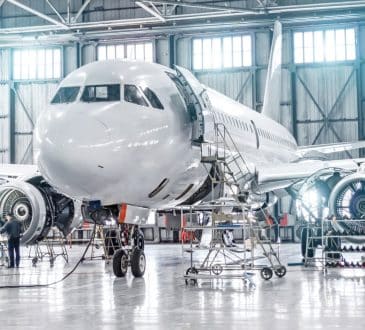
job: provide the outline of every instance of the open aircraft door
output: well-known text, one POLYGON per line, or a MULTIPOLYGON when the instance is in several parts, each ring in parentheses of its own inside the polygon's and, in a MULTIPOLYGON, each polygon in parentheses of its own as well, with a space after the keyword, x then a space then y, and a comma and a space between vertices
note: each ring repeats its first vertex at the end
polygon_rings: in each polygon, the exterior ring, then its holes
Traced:
POLYGON ((210 101, 206 90, 204 87, 192 73, 186 69, 178 66, 175 66, 178 78, 184 87, 186 92, 189 96, 188 110, 192 120, 193 125, 192 136, 192 143, 200 143, 214 140, 214 118, 210 101))

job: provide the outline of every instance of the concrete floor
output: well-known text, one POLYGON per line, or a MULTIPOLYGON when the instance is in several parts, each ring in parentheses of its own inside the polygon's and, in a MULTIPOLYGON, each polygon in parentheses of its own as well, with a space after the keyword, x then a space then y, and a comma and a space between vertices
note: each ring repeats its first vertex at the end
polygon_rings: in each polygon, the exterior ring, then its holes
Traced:
MULTIPOLYGON (((147 266, 145 277, 136 279, 129 272, 126 278, 115 278, 109 265, 100 260, 87 260, 65 281, 52 287, 25 289, 0 289, 0 329, 14 328, 19 329, 189 329, 333 329, 363 329, 365 320, 365 270, 331 270, 326 277, 319 271, 298 266, 289 268, 286 276, 280 279, 276 277, 268 281, 263 281, 258 273, 251 279, 256 286, 248 286, 241 280, 198 282, 197 286, 186 286, 182 275, 186 267, 181 262, 181 245, 146 245, 147 266)), ((82 253, 83 246, 73 246, 70 251, 70 263, 66 264, 62 259, 57 259, 55 265, 52 269, 47 261, 40 262, 36 267, 32 267, 30 258, 22 261, 21 268, 10 270, 0 267, 0 286, 6 285, 47 283, 58 279, 70 270, 82 253)), ((292 244, 281 245, 282 260, 286 263, 300 261, 299 246, 292 244)), ((29 252, 23 248, 23 256, 29 252)))

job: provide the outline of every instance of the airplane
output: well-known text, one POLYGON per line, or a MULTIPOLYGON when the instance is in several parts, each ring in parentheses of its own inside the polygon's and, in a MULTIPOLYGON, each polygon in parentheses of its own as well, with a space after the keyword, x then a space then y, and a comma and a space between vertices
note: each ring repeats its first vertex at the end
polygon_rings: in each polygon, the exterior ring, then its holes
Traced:
MULTIPOLYGON (((282 28, 280 22, 275 22, 263 108, 261 114, 200 83, 189 70, 181 67, 169 68, 158 64, 127 60, 109 60, 90 63, 69 74, 60 84, 46 111, 41 114, 37 122, 34 134, 37 153, 35 165, 0 164, 0 215, 11 211, 24 225, 22 243, 28 245, 43 240, 52 226, 56 226, 66 235, 86 218, 102 224, 110 215, 120 222, 136 224, 135 219, 153 209, 162 210, 188 204, 192 205, 207 200, 213 196, 221 197, 227 192, 222 186, 212 184, 213 163, 202 161, 202 149, 209 145, 216 155, 220 151, 215 141, 219 125, 228 132, 234 142, 227 157, 243 174, 236 181, 239 196, 247 204, 254 204, 264 208, 275 203, 277 199, 293 185, 304 181, 319 171, 327 177, 321 182, 328 187, 328 198, 339 218, 348 213, 355 218, 365 214, 365 194, 362 189, 365 176, 362 165, 365 159, 325 160, 327 154, 365 147, 365 141, 361 141, 299 147, 291 132, 278 122, 280 108, 282 28), (351 206, 337 204, 348 189, 346 200, 351 206)), ((140 250, 132 256, 132 271, 135 276, 142 276, 144 271, 144 253, 140 250)), ((127 257, 123 251, 118 254, 116 267, 120 268, 127 257)), ((133 239, 142 241, 137 231, 130 234, 133 239)), ((116 271, 116 276, 125 276, 124 267, 122 271, 116 271)))

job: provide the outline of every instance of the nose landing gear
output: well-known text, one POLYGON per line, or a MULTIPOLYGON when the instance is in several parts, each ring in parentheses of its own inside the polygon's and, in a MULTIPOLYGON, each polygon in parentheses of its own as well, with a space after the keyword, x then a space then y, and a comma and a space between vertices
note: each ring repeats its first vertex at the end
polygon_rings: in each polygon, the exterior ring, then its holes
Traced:
POLYGON ((126 274, 129 266, 131 267, 131 271, 134 277, 141 277, 144 275, 146 267, 146 258, 144 252, 144 236, 142 231, 136 226, 132 226, 131 231, 134 234, 130 235, 125 235, 127 245, 123 246, 122 248, 115 251, 113 258, 113 271, 116 277, 124 277, 126 274))

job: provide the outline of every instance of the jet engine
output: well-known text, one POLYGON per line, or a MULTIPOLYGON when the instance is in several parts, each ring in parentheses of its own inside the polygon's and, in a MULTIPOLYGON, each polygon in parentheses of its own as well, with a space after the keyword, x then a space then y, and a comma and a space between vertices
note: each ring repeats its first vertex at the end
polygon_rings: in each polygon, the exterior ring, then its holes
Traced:
POLYGON ((350 219, 358 221, 339 222, 339 224, 343 230, 350 234, 365 235, 365 173, 359 172, 344 177, 335 185, 330 194, 328 203, 330 215, 335 215, 337 219, 343 220, 350 219))
POLYGON ((45 238, 52 226, 57 226, 64 235, 68 234, 81 223, 82 219, 81 214, 80 204, 65 196, 58 193, 40 178, 33 178, 27 182, 14 180, 0 186, 0 216, 11 212, 22 224, 22 232, 21 243, 28 245, 33 244, 45 238))

